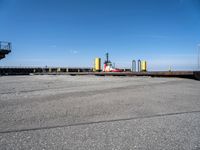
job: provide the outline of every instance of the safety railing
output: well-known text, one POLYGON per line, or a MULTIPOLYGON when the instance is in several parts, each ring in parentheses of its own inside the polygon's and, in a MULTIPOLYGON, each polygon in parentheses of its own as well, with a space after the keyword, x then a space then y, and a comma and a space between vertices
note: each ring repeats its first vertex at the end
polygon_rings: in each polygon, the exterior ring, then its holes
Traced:
POLYGON ((4 50, 11 51, 12 47, 11 42, 6 42, 0 41, 0 50, 4 50))

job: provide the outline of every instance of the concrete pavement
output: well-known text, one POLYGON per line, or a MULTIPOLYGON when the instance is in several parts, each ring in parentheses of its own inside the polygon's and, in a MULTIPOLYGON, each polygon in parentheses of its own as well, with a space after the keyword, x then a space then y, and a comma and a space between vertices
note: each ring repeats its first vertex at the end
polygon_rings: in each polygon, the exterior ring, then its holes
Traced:
POLYGON ((106 77, 84 76, 5 76, 0 78, 0 149, 200 149, 200 86, 200 82, 195 80, 172 78, 127 77, 106 77))

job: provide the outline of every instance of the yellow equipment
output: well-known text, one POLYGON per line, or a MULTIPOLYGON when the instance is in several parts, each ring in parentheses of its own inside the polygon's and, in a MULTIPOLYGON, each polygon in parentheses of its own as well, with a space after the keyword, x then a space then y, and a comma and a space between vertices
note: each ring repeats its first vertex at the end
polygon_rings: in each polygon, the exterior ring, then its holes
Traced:
POLYGON ((147 62, 145 61, 141 61, 141 72, 146 72, 147 70, 147 62))
POLYGON ((101 58, 95 58, 94 65, 94 71, 101 71, 101 58))

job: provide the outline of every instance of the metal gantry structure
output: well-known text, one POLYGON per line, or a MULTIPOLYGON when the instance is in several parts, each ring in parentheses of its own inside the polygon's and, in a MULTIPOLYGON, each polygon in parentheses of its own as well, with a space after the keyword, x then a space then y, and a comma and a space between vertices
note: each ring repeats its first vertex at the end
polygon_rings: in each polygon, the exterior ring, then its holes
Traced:
POLYGON ((0 60, 4 58, 5 58, 5 56, 11 52, 12 46, 11 42, 8 42, 0 41, 0 60))

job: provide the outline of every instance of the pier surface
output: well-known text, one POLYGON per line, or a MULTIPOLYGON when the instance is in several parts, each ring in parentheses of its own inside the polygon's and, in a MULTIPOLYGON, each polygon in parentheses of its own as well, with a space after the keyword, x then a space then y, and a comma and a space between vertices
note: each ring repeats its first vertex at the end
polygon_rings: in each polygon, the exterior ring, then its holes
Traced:
POLYGON ((74 76, 58 75, 54 76, 44 75, 34 75, 32 76, 0 76, 0 149, 96 149, 181 149, 185 150, 192 149, 196 150, 200 148, 200 81, 181 78, 124 77, 108 76, 74 76))

